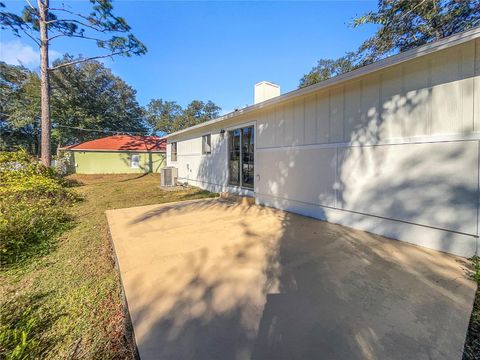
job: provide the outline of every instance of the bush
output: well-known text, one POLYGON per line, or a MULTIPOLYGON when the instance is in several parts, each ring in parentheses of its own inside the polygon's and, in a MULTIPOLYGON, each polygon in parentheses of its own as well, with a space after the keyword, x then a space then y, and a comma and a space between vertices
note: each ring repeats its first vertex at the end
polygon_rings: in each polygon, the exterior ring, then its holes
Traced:
POLYGON ((475 256, 470 259, 473 264, 473 278, 477 283, 477 289, 474 302, 468 329, 465 343, 463 356, 462 360, 469 360, 480 359, 480 256, 475 256))
POLYGON ((10 300, 2 302, 0 309, 0 359, 13 360, 40 359, 48 349, 51 343, 51 336, 45 335, 53 323, 57 320, 58 316, 43 312, 41 316, 38 315, 39 310, 44 305, 47 294, 39 293, 29 296, 16 296, 11 294, 10 300))
POLYGON ((67 187, 67 183, 52 169, 39 164, 35 159, 24 152, 0 152, 0 265, 17 263, 30 257, 34 254, 40 254, 49 248, 55 235, 64 228, 68 222, 67 206, 77 199, 76 195, 67 187))
POLYGON ((36 348, 38 348, 38 341, 31 336, 32 329, 36 328, 37 319, 30 314, 28 310, 19 314, 17 318, 4 318, 2 315, 2 322, 0 326, 0 343, 1 347, 0 354, 4 352, 2 355, 4 359, 14 360, 31 358, 31 354, 35 352, 36 348))

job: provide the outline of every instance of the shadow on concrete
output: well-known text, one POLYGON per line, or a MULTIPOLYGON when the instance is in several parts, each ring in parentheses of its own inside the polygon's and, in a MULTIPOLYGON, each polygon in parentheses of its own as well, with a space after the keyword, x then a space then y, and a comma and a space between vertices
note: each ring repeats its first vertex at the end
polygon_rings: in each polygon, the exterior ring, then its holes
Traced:
MULTIPOLYGON (((463 259, 337 225, 289 213, 256 206, 246 207, 216 200, 207 200, 164 205, 147 210, 133 217, 127 225, 136 236, 132 241, 137 245, 148 234, 171 238, 168 244, 192 243, 191 247, 157 257, 158 282, 140 268, 129 268, 132 273, 126 289, 127 296, 133 288, 135 296, 129 298, 134 326, 143 328, 137 340, 141 358, 188 359, 397 359, 453 359, 461 357, 471 303, 475 289, 467 275, 468 261, 463 259), (204 230, 209 231, 207 243, 200 245, 194 241, 196 231, 199 239, 204 230), (240 241, 230 236, 232 232, 239 235, 240 241), (170 228, 171 233, 163 233, 164 228, 170 228)), ((142 261, 151 262, 146 256, 142 261)))

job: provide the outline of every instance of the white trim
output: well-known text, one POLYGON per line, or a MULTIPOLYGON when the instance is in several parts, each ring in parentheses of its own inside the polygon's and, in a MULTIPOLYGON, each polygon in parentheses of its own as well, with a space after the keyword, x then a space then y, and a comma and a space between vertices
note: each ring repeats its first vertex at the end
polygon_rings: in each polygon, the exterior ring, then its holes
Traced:
POLYGON ((299 150, 318 149, 331 148, 354 147, 392 146, 393 145, 423 144, 432 143, 455 142, 480 141, 480 133, 474 133, 472 134, 464 134, 440 135, 424 136, 389 139, 375 143, 338 142, 328 143, 320 143, 296 145, 275 146, 269 147, 256 148, 256 151, 261 152, 280 150, 299 150))
POLYGON ((280 88, 281 87, 277 84, 269 81, 261 81, 257 83, 253 86, 258 86, 263 84, 267 84, 274 87, 280 88))
POLYGON ((256 157, 257 151, 257 121, 253 120, 245 123, 241 123, 234 126, 225 128, 227 139, 226 154, 227 164, 227 175, 228 173, 227 183, 229 187, 236 187, 236 186, 228 184, 230 174, 229 173, 229 155, 228 132, 231 131, 248 127, 253 127, 254 134, 254 183, 252 188, 239 186, 238 187, 242 189, 246 189, 251 190, 254 195, 256 188, 256 183, 257 173, 256 175, 257 167, 257 155, 256 157))
POLYGON ((186 182, 193 182, 197 184, 202 184, 196 186, 207 188, 209 187, 217 189, 216 192, 231 192, 236 194, 254 197, 255 193, 253 189, 244 187, 221 184, 212 183, 207 181, 191 179, 188 179, 184 177, 179 177, 176 179, 183 180, 186 182))
POLYGON ((249 120, 248 122, 244 122, 233 125, 223 128, 224 129, 222 130, 229 131, 245 127, 254 126, 256 126, 256 120, 249 120))
POLYGON ((275 208, 349 227, 373 233, 425 247, 454 254, 465 257, 471 257, 477 253, 479 237, 475 235, 467 233, 458 232, 436 227, 376 216, 374 215, 356 212, 339 208, 329 207, 322 205, 283 198, 275 196, 256 193, 255 198, 257 204, 275 208), (396 230, 399 223, 403 224, 403 232, 399 234, 396 230), (347 213, 354 216, 342 217, 347 213))
POLYGON ((417 223, 411 221, 401 220, 401 219, 385 217, 380 215, 366 213, 364 212, 332 206, 326 205, 319 203, 309 202, 291 199, 279 196, 256 192, 256 196, 260 196, 267 197, 273 199, 277 199, 294 203, 316 206, 317 207, 325 208, 366 216, 392 221, 429 228, 446 232, 459 234, 473 237, 474 238, 478 238, 477 234, 468 233, 430 225, 427 224, 417 223))
POLYGON ((200 138, 201 138, 201 156, 210 156, 212 153, 212 134, 211 132, 207 132, 203 134, 202 134, 200 138), (210 145, 210 151, 208 152, 204 152, 204 143, 203 138, 206 136, 210 136, 210 142, 209 147, 210 145))
POLYGON ((202 156, 205 154, 197 153, 188 153, 184 154, 177 154, 177 159, 178 157, 179 156, 202 156))
POLYGON ((139 169, 140 167, 140 154, 132 154, 130 158, 130 168, 135 169, 139 169), (137 160, 134 160, 135 159, 137 160))
POLYGON ((283 95, 244 108, 224 115, 218 118, 167 135, 161 138, 166 139, 198 129, 218 123, 281 103, 291 100, 300 96, 309 94, 328 87, 338 85, 350 80, 390 67, 394 66, 413 59, 440 51, 475 39, 480 37, 480 26, 473 29, 457 34, 445 38, 404 52, 378 61, 346 73, 307 87, 288 92, 283 95))

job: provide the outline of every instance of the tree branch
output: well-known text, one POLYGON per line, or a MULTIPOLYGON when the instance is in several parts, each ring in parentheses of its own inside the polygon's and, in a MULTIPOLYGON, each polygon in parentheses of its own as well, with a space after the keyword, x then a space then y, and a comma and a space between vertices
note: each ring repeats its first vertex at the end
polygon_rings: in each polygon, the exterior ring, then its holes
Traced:
POLYGON ((90 21, 89 18, 84 15, 83 14, 74 12, 70 10, 68 10, 64 8, 51 8, 48 10, 53 11, 63 11, 75 16, 77 16, 84 19, 85 20, 90 21))
POLYGON ((26 35, 29 37, 39 46, 41 45, 40 41, 25 30, 26 29, 21 28, 21 29, 25 34, 26 35))
POLYGON ((99 28, 90 24, 85 23, 81 21, 73 19, 59 19, 55 20, 51 20, 46 22, 48 25, 56 23, 67 23, 72 22, 92 29, 99 32, 107 32, 107 30, 99 28))
POLYGON ((17 34, 20 30, 31 39, 39 46, 40 46, 40 42, 38 38, 36 38, 27 31, 27 30, 32 31, 32 28, 26 23, 22 23, 20 24, 9 24, 5 25, 12 29, 13 33, 14 31, 15 36, 21 36, 17 34))
POLYGON ((126 54, 130 52, 131 51, 119 51, 121 52, 116 52, 109 54, 98 56, 81 59, 80 59, 66 63, 63 63, 53 67, 51 67, 47 70, 51 71, 54 71, 59 69, 65 67, 92 60, 104 58, 111 57, 118 55, 126 54))
POLYGON ((66 34, 59 34, 54 36, 53 36, 48 39, 48 42, 60 37, 69 37, 80 38, 90 40, 100 41, 104 41, 103 39, 86 36, 73 34, 70 35, 66 34))
POLYGON ((38 17, 38 9, 34 7, 30 1, 29 0, 25 0, 33 11, 34 11, 34 12, 38 17))
POLYGON ((426 0, 423 0, 417 4, 412 8, 404 14, 401 17, 401 19, 405 18, 408 14, 412 12, 418 7, 424 3, 425 3, 426 0))
MULTIPOLYGON (((62 11, 72 15, 77 16, 91 23, 92 20, 99 22, 101 21, 92 17, 88 17, 80 13, 77 13, 70 10, 68 10, 64 8, 51 8, 48 10, 53 11, 62 11)), ((129 29, 115 29, 115 31, 123 33, 125 33, 129 31, 129 29)), ((112 15, 110 15, 113 19, 118 20, 118 18, 112 15)), ((83 25, 88 26, 87 24, 82 23, 83 25)), ((91 28, 93 25, 89 24, 91 28)), ((107 30, 111 32, 113 30, 107 30)), ((97 29, 97 31, 102 31, 100 30, 97 29)), ((104 30, 103 31, 108 31, 104 30)))

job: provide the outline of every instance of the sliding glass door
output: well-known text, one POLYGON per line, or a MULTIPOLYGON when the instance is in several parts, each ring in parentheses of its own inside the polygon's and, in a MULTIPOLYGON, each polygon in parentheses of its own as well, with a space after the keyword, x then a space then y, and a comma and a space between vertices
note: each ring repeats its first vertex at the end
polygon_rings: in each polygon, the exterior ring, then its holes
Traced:
POLYGON ((228 135, 229 147, 229 185, 235 185, 240 186, 240 164, 241 142, 241 129, 237 129, 232 131, 229 131, 228 135))
POLYGON ((228 166, 229 172, 229 184, 249 188, 254 188, 254 127, 252 126, 242 128, 233 130, 228 132, 229 150, 229 162, 228 166))

